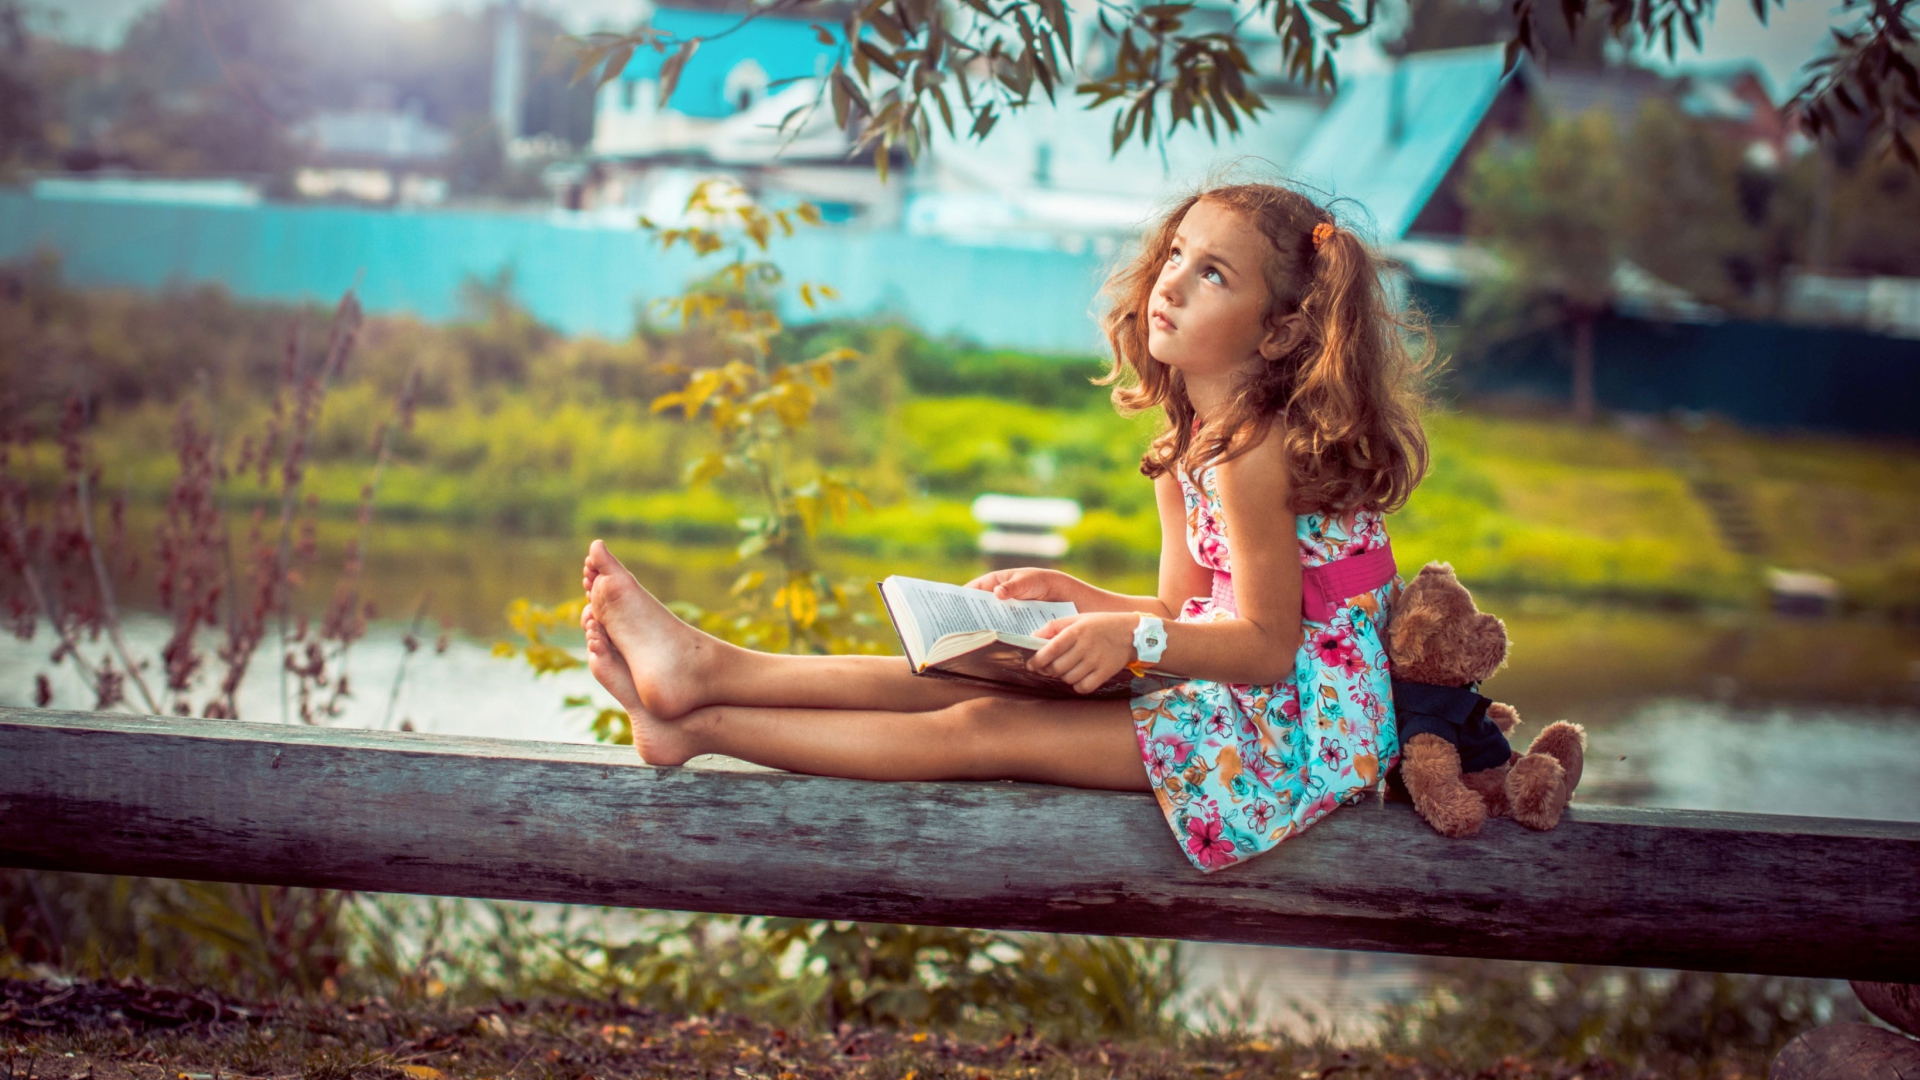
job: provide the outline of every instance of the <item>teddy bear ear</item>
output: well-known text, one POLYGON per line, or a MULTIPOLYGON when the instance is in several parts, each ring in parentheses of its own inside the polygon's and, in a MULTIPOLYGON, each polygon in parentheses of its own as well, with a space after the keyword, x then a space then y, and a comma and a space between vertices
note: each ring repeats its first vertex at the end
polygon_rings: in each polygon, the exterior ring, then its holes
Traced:
POLYGON ((1508 640, 1503 621, 1493 615, 1483 613, 1473 620, 1471 631, 1463 643, 1462 667, 1473 675, 1473 681, 1485 680, 1506 663, 1508 648, 1508 640))
POLYGON ((1405 667, 1420 663, 1425 657, 1425 646, 1439 618, 1439 613, 1425 605, 1408 604, 1394 612, 1387 629, 1386 646, 1393 664, 1405 667))

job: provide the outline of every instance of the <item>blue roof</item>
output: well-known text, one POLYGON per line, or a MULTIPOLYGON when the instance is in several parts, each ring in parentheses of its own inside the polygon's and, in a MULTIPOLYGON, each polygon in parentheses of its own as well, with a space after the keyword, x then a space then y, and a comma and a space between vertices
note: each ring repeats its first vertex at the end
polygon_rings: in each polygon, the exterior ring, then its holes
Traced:
POLYGON ((1402 238, 1463 150, 1494 101, 1505 79, 1501 45, 1412 54, 1387 71, 1343 78, 1340 90, 1290 169, 1296 179, 1336 197, 1355 199, 1369 211, 1381 241, 1402 238))
MULTIPOLYGON (((667 106, 687 116, 722 119, 736 112, 736 106, 723 90, 728 74, 742 61, 755 60, 770 82, 821 75, 840 46, 820 43, 810 23, 798 20, 763 16, 739 26, 743 14, 682 9, 662 6, 656 8, 650 25, 679 39, 713 36, 740 26, 724 37, 703 41, 687 64, 667 106)), ((622 75, 625 80, 657 79, 662 65, 671 54, 644 48, 636 51, 622 75)))

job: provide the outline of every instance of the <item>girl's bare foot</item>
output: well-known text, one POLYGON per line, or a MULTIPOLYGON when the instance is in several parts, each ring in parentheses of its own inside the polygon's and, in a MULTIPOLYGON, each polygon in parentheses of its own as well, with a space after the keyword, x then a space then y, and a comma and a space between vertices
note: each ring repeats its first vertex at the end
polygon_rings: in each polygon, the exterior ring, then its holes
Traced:
POLYGON ((655 716, 644 707, 626 660, 608 637, 603 626, 588 612, 583 621, 587 642, 589 671, 628 713, 636 749, 643 761, 651 765, 666 766, 680 765, 693 755, 684 734, 674 725, 655 716))
POLYGON ((655 717, 677 719, 708 702, 702 695, 702 688, 708 686, 725 644, 681 621, 641 586, 635 577, 611 555, 602 541, 596 539, 591 545, 583 577, 589 597, 589 615, 599 623, 615 649, 625 658, 641 705, 655 717))

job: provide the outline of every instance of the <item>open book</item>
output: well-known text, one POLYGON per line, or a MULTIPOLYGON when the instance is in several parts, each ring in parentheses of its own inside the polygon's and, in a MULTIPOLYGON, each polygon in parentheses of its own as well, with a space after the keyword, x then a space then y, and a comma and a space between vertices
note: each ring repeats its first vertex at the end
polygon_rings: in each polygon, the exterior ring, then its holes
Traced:
MULTIPOLYGON (((1060 678, 1027 670, 1026 663, 1047 641, 1032 635, 1054 619, 1078 613, 1071 602, 1000 600, 987 591, 894 575, 881 582, 878 588, 915 674, 989 684, 1005 690, 1065 698, 1125 698, 1135 695, 1133 673, 1124 669, 1091 694, 1078 694, 1060 678)), ((1169 680, 1156 674, 1154 681, 1163 684, 1169 680)))

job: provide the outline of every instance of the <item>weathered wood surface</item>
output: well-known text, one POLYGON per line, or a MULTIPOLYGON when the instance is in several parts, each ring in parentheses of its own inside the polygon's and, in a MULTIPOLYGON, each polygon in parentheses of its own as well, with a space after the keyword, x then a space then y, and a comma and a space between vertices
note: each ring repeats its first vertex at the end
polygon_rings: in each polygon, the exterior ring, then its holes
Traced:
POLYGON ((1886 1023, 1911 1035, 1920 1037, 1920 985, 1893 983, 1855 981, 1851 984, 1856 997, 1868 1011, 1886 1023))
POLYGON ((1920 824, 1575 806, 1556 831, 1535 834, 1502 819, 1467 841, 1440 838, 1402 805, 1349 806, 1268 855, 1208 877, 1188 866, 1151 797, 1019 784, 963 783, 880 784, 792 775, 646 768, 625 748, 0 709, 0 865, 429 894, 1650 966, 1920 982, 1920 824))
POLYGON ((1887 1030, 1863 1023, 1844 1020, 1807 1031, 1788 1043, 1775 1058, 1769 1069, 1769 1080, 1920 1080, 1920 1042, 1887 1030))

